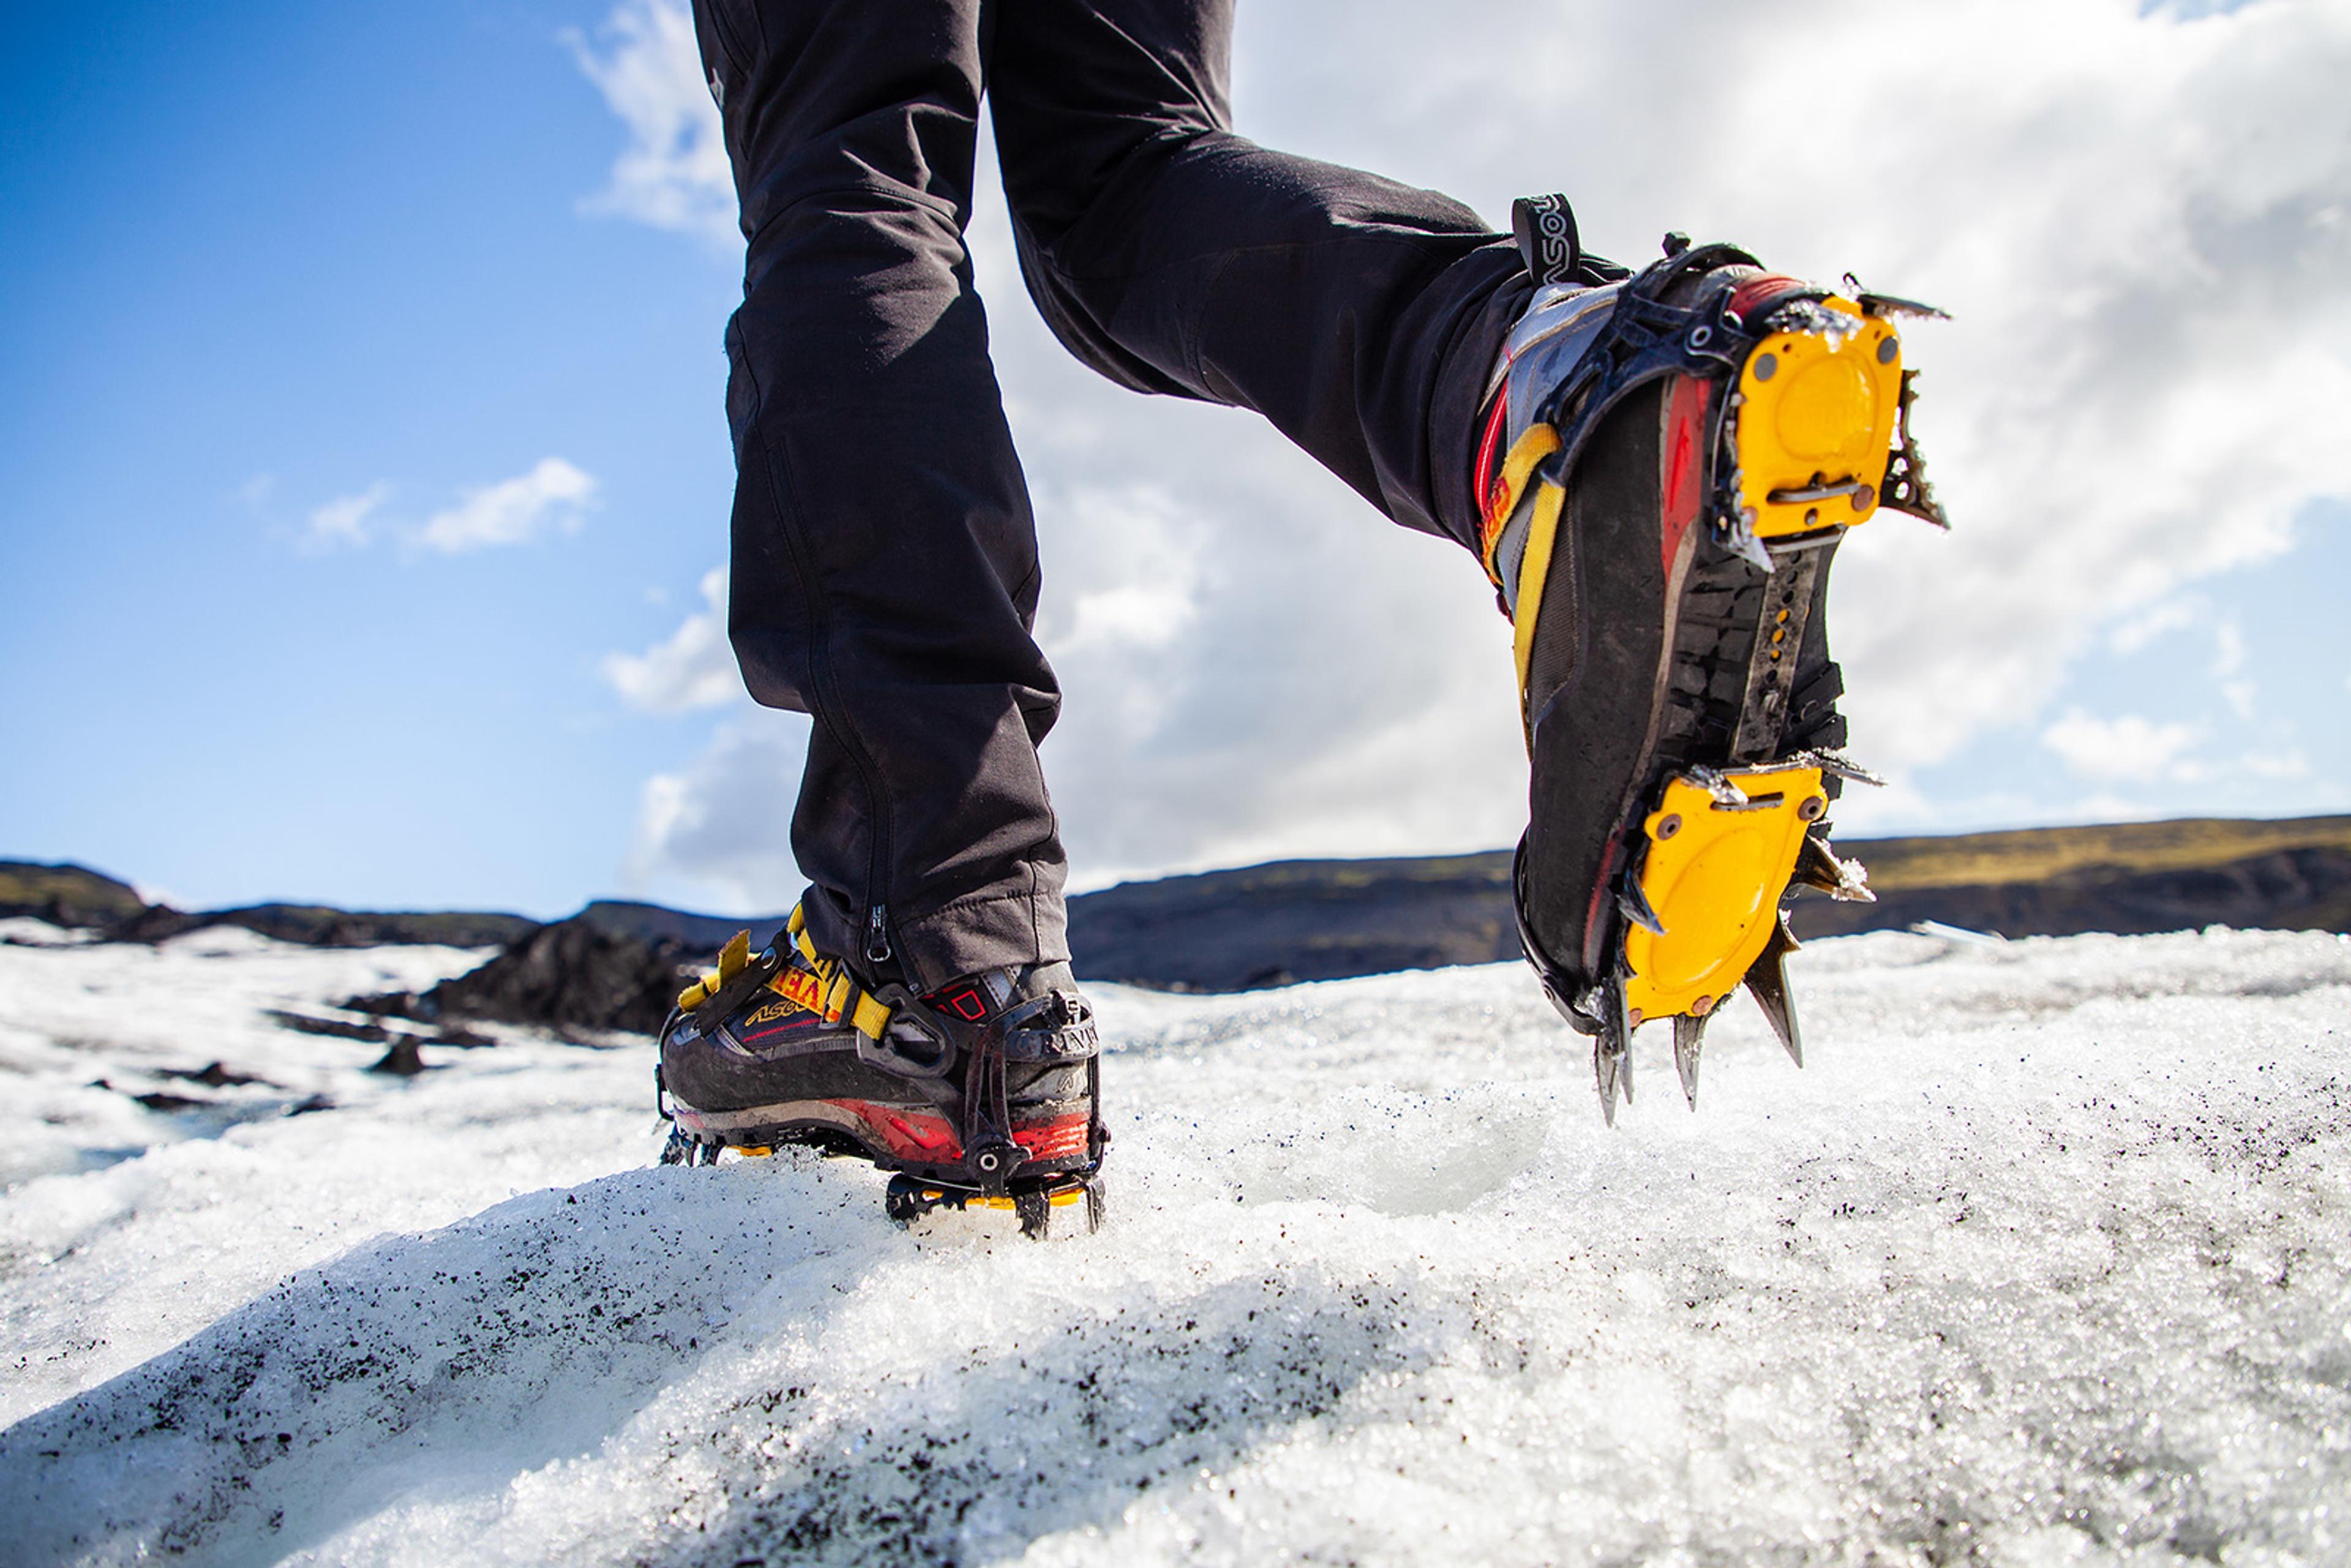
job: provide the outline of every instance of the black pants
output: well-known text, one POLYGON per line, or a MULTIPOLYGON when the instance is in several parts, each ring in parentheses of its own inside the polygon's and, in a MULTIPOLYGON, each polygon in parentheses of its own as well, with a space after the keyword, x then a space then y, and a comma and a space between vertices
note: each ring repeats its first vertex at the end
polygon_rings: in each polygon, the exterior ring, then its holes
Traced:
POLYGON ((987 353, 987 329, 965 246, 982 92, 988 96, 1025 283, 1061 342, 1123 386, 1254 409, 1396 522, 1475 545, 1469 434, 1484 376, 1530 287, 1514 249, 1458 203, 1364 173, 1262 150, 1230 132, 1227 86, 1233 0, 695 0, 697 39, 722 111, 748 245, 745 303, 730 325, 728 411, 739 472, 732 524, 731 640, 755 699, 813 716, 810 758, 791 830, 817 944, 927 988, 981 967, 1066 958, 1063 853, 1035 750, 1059 710, 1058 682, 1030 634, 1040 582, 1031 511, 987 353))

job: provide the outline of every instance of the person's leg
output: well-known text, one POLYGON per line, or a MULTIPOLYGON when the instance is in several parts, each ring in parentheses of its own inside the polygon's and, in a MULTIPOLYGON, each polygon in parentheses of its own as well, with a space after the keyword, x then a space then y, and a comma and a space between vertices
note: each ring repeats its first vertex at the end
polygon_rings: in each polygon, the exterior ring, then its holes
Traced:
POLYGON ((1049 325, 1080 359, 1126 386, 1252 408, 1395 520, 1479 549, 1468 437, 1497 351, 1531 289, 1518 251, 1460 203, 1370 174, 1263 149, 1232 133, 1226 93, 1233 0, 1001 0, 989 86, 993 120, 1025 277, 1049 325))
POLYGON ((1531 820, 1513 877, 1520 935, 1546 989, 1572 1026, 1592 1035, 1604 1112, 1630 1094, 1629 1040, 1643 1019, 1673 1019, 1677 1063, 1694 1103, 1698 1040, 1716 1003, 1744 982, 1793 1053, 1799 1049, 1781 959, 1792 945, 1779 911, 1792 879, 1847 897, 1862 890, 1827 849, 1825 812, 1850 765, 1820 752, 1844 737, 1823 629, 1826 560, 1844 532, 1887 502, 1933 517, 1908 442, 1888 453, 1907 393, 1890 300, 1855 299, 1771 274, 1732 246, 1677 245, 1637 275, 1580 255, 1563 202, 1520 204, 1521 251, 1447 198, 1254 146, 1230 131, 1225 89, 1232 0, 1004 0, 990 89, 1006 183, 1028 285, 1058 335, 1080 357, 1123 384, 1253 408, 1395 520, 1453 538, 1481 557, 1510 617, 1531 779, 1531 820))
POLYGON ((817 946, 888 978, 893 964, 921 991, 977 970, 1066 959, 1062 853, 1035 751, 1060 705, 1056 680, 1029 633, 1040 585, 1031 512, 987 354, 987 329, 964 244, 986 49, 982 0, 695 0, 696 34, 724 120, 748 241, 744 305, 728 328, 728 409, 739 471, 733 518, 731 635, 749 691, 763 705, 810 713, 814 728, 791 838, 813 891, 804 904, 817 946))

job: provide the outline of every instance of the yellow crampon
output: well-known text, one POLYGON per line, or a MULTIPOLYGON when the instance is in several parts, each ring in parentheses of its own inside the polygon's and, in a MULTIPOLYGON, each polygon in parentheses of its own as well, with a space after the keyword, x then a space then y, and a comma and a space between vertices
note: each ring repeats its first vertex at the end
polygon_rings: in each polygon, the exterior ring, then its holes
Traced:
POLYGON ((1738 381, 1736 440, 1741 510, 1755 538, 1770 540, 1865 521, 1876 512, 1895 434, 1903 379, 1899 340, 1892 323, 1883 316, 1865 316, 1860 305, 1834 295, 1819 302, 1820 316, 1851 318, 1849 331, 1814 327, 1772 332, 1750 353, 1738 381))
MULTIPOLYGON (((1693 1104, 1703 1022, 1736 986, 1747 986, 1786 1048, 1801 1065, 1801 1042, 1782 964, 1796 945, 1780 911, 1791 882, 1803 882, 1851 899, 1869 896, 1856 868, 1844 866, 1810 830, 1828 810, 1822 768, 1810 756, 1720 771, 1696 769, 1672 778, 1640 825, 1635 882, 1620 902, 1627 919, 1613 1044, 1604 1040, 1599 1064, 1605 1111, 1620 1081, 1629 1096, 1629 1064, 1621 1047, 1644 1020, 1674 1019, 1676 1064, 1693 1104)), ((1879 507, 1904 396, 1899 338, 1886 317, 1834 295, 1813 305, 1808 319, 1765 336, 1745 358, 1731 413, 1744 551, 1776 577, 1779 603, 1758 627, 1732 755, 1754 760, 1776 749, 1817 565, 1803 538, 1865 522, 1879 507)))
POLYGON ((1638 885, 1655 925, 1631 925, 1625 936, 1625 999, 1631 1024, 1676 1016, 1704 1017, 1746 977, 1778 925, 1780 900, 1792 878, 1810 824, 1824 813, 1827 804, 1818 767, 1786 766, 1671 779, 1657 808, 1645 820, 1638 885))
POLYGON ((1802 1046, 1782 964, 1797 945, 1781 908, 1792 882, 1813 886, 1842 899, 1870 899, 1861 867, 1839 860, 1812 831, 1829 806, 1820 758, 1799 761, 1717 772, 1701 768, 1669 779, 1656 808, 1643 820, 1632 888, 1619 902, 1627 919, 1621 978, 1614 990, 1623 1010, 1612 1042, 1604 1040, 1600 1059, 1604 1112, 1611 1116, 1620 1081, 1629 1100, 1629 1063, 1624 1053, 1632 1031, 1646 1020, 1673 1019, 1676 1064, 1686 1093, 1695 1109, 1699 1044, 1705 1019, 1743 983, 1799 1067, 1802 1046))
MULTIPOLYGON (((808 936, 803 908, 794 905, 786 930, 805 967, 786 965, 766 981, 766 988, 831 1024, 846 1019, 859 1032, 878 1042, 894 1014, 894 1009, 870 995, 840 961, 820 955, 808 936)), ((703 1005, 751 963, 748 931, 740 931, 722 948, 717 967, 679 994, 677 1006, 688 1012, 703 1005)))

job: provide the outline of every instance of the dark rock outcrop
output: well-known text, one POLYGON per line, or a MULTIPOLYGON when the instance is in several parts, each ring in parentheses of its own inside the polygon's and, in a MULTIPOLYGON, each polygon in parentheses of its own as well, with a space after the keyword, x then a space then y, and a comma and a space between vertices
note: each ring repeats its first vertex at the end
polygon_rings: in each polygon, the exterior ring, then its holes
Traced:
POLYGON ((394 945, 503 946, 536 928, 538 923, 521 915, 496 912, 354 912, 329 906, 274 903, 193 913, 160 904, 149 904, 127 883, 77 864, 0 862, 0 917, 28 915, 68 929, 96 929, 110 940, 154 944, 193 930, 226 925, 245 928, 282 941, 313 946, 353 947, 394 945))
POLYGON ((761 950, 786 924, 788 914, 746 918, 706 915, 671 909, 662 905, 623 901, 601 900, 591 902, 574 917, 610 936, 628 937, 649 943, 673 942, 690 954, 714 955, 738 931, 748 929, 753 951, 761 950))
MULTIPOLYGON (((578 916, 534 929, 480 967, 438 985, 414 999, 402 1015, 428 1020, 465 1018, 557 1028, 651 1033, 657 1030, 681 987, 681 949, 674 944, 611 935, 578 916)), ((352 1005, 369 1008, 390 998, 355 998, 352 1005)))
POLYGON ((503 946, 537 928, 537 923, 522 915, 493 912, 353 912, 325 906, 272 904, 190 914, 164 905, 145 906, 136 915, 106 928, 110 939, 154 943, 196 929, 236 925, 281 941, 310 946, 350 947, 402 945, 444 945, 462 947, 503 946))
POLYGON ((232 1071, 222 1061, 214 1060, 202 1070, 157 1069, 157 1076, 171 1078, 215 1088, 227 1086, 268 1085, 268 1081, 260 1077, 232 1071))
POLYGON ((283 1028, 308 1034, 352 1040, 367 1043, 383 1044, 392 1038, 391 1032, 379 1023, 362 1023, 348 1020, 318 1017, 279 1009, 266 1009, 266 1015, 283 1028))
POLYGON ((417 1036, 403 1034, 392 1039, 386 1053, 364 1071, 392 1076, 411 1077, 431 1070, 423 1059, 417 1036))
POLYGON ((44 863, 0 861, 0 917, 30 916, 67 929, 110 929, 120 923, 136 916, 149 907, 131 886, 112 877, 70 862, 44 863))

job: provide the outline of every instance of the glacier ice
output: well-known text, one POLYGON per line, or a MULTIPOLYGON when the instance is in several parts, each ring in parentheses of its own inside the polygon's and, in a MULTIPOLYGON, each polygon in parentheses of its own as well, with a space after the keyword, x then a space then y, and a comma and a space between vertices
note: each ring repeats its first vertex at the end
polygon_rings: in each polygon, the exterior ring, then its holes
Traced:
POLYGON ((0 946, 0 1562, 753 1563, 2344 1562, 2351 1546, 2351 945, 2331 936, 2214 932, 1975 946, 1892 933, 1816 944, 1797 956, 1809 1063, 1798 1073, 1743 1002, 1714 1024, 1698 1114, 1671 1092, 1662 1030, 1636 1041, 1646 1092, 1612 1134, 1598 1124, 1587 1056, 1518 967, 1424 972, 1214 998, 1102 988, 1114 1147, 1112 1223, 1099 1237, 1035 1245, 939 1223, 909 1236, 884 1222, 872 1172, 810 1156, 658 1170, 647 1049, 586 1050, 517 1031, 407 1083, 360 1072, 380 1048, 278 1030, 266 1011, 427 983, 475 959, 447 948, 314 952, 216 932, 143 948, 0 946), (131 1097, 214 1060, 261 1082, 193 1091, 207 1107, 156 1113, 131 1097))

